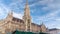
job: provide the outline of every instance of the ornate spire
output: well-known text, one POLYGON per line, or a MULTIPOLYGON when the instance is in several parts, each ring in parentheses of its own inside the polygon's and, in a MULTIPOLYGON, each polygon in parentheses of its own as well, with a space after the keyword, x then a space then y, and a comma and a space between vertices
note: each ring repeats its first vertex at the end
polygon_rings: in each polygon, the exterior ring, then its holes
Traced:
POLYGON ((24 14, 26 16, 30 16, 30 12, 28 2, 28 0, 26 0, 25 10, 23 11, 25 11, 24 14))
POLYGON ((24 27, 26 27, 25 31, 31 31, 31 19, 29 7, 28 2, 28 0, 26 0, 26 3, 24 13, 23 19, 26 26, 24 27))

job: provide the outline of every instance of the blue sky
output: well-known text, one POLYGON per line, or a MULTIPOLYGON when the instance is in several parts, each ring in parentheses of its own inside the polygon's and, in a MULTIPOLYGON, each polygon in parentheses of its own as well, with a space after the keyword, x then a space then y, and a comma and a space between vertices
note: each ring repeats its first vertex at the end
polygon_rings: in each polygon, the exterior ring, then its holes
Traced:
MULTIPOLYGON (((31 18, 32 16, 32 22, 37 24, 41 24, 42 22, 47 26, 45 27, 52 28, 60 28, 60 0, 28 0, 30 8, 31 18)), ((13 12, 13 16, 18 18, 22 19, 23 13, 24 15, 24 10, 26 2, 26 0, 0 0, 0 19, 6 18, 8 13, 8 12, 12 10, 13 12)))

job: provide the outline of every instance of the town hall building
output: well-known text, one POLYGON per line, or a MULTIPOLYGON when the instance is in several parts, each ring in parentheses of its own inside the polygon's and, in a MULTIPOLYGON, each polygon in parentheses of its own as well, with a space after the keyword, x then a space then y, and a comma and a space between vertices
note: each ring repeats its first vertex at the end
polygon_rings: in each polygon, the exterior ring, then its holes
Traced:
POLYGON ((30 9, 28 3, 28 1, 26 0, 26 3, 24 11, 24 16, 22 18, 24 19, 20 19, 13 17, 13 13, 14 12, 10 11, 5 19, 0 20, 0 33, 6 34, 8 32, 12 32, 16 30, 23 31, 29 32, 27 31, 32 32, 41 32, 39 31, 44 32, 46 32, 46 28, 44 24, 39 25, 34 23, 32 23, 31 18, 32 20, 30 13, 30 9))

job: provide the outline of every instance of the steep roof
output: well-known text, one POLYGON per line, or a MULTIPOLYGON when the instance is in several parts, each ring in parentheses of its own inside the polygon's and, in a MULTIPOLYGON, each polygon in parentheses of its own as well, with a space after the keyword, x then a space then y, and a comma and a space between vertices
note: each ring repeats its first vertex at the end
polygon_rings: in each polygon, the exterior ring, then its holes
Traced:
POLYGON ((13 19, 11 20, 18 22, 22 22, 23 23, 25 22, 21 19, 20 19, 13 17, 13 19))
POLYGON ((48 30, 51 31, 60 30, 60 29, 54 28, 48 30))
MULTIPOLYGON (((24 23, 25 22, 21 19, 20 19, 13 17, 13 19, 11 20, 18 22, 24 23)), ((33 23, 30 24, 38 26, 40 27, 40 25, 33 23)))

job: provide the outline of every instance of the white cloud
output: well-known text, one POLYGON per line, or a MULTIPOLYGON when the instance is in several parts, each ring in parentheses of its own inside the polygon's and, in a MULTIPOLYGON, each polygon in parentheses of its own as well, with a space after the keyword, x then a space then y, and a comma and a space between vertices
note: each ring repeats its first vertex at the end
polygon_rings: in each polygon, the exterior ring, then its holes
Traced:
MULTIPOLYGON (((20 4, 20 7, 23 8, 22 4, 23 5, 25 5, 21 3, 23 3, 23 0, 12 0, 12 1, 9 5, 9 6, 6 5, 2 3, 0 3, 0 14, 1 18, 0 16, 1 20, 2 18, 6 18, 5 17, 8 13, 9 11, 13 10, 14 11, 17 9, 21 10, 20 9, 17 4, 20 4), (14 9, 15 10, 12 9, 13 7, 14 9)), ((23 13, 22 15, 22 11, 20 14, 13 12, 14 14, 13 15, 14 17, 22 19, 23 13)), ((16 11, 16 12, 17 12, 18 11, 16 11)))
POLYGON ((44 16, 40 17, 40 15, 37 20, 43 21, 46 26, 50 28, 60 28, 59 25, 60 27, 60 17, 57 15, 60 11, 60 10, 53 12, 44 16))
POLYGON ((37 3, 41 5, 46 5, 54 2, 54 0, 42 0, 37 3))
POLYGON ((7 14, 10 9, 7 7, 6 9, 6 6, 4 4, 0 3, 0 19, 2 19, 6 17, 5 15, 7 14))
POLYGON ((47 11, 50 9, 47 7, 43 7, 42 10, 47 11))
POLYGON ((24 14, 19 13, 21 14, 18 14, 14 12, 13 11, 13 16, 17 18, 22 19, 23 15, 24 14))
POLYGON ((10 3, 10 5, 9 5, 11 8, 15 8, 16 9, 16 8, 19 9, 19 7, 21 8, 24 8, 24 5, 25 3, 23 3, 23 0, 12 0, 12 3, 10 3), (18 7, 18 6, 20 6, 18 7))
MULTIPOLYGON (((50 13, 45 14, 47 15, 41 16, 36 16, 32 18, 34 18, 37 20, 34 22, 39 21, 40 21, 41 24, 41 21, 44 22, 45 25, 50 28, 60 28, 60 16, 58 16, 60 13, 60 0, 43 0, 41 1, 40 1, 36 4, 45 5, 47 6, 45 7, 44 7, 41 9, 45 11, 50 10, 50 13), (37 18, 35 18, 35 17, 36 17, 37 18)), ((39 23, 38 22, 38 24, 39 24, 39 23)))

